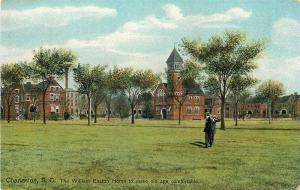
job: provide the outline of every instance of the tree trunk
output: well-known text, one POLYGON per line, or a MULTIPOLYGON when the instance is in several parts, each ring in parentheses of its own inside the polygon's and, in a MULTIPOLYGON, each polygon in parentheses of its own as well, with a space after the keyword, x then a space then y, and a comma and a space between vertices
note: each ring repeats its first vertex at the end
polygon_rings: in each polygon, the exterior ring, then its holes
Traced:
POLYGON ((238 102, 235 102, 235 126, 237 126, 238 122, 238 111, 237 113, 238 106, 238 102))
POLYGON ((34 109, 33 116, 34 122, 36 121, 36 117, 35 119, 36 115, 36 111, 34 109))
POLYGON ((134 122, 134 107, 135 106, 131 105, 131 124, 134 124, 135 120, 134 122))
POLYGON ((97 123, 97 105, 95 103, 94 108, 94 123, 97 123))
POLYGON ((225 99, 224 95, 221 99, 221 129, 224 130, 225 130, 225 99))
POLYGON ((91 99, 89 95, 88 97, 88 124, 90 127, 91 115, 91 99))
POLYGON ((8 108, 7 115, 7 122, 10 123, 10 108, 11 106, 8 102, 7 107, 8 108))
POLYGON ((271 102, 269 100, 269 107, 268 111, 269 119, 269 124, 271 124, 271 116, 272 118, 271 114, 272 116, 271 111, 272 113, 271 106, 271 102))
POLYGON ((110 121, 110 111, 111 113, 110 107, 110 103, 108 106, 108 116, 107 120, 110 121))
POLYGON ((45 106, 46 102, 45 104, 46 94, 46 90, 44 90, 43 93, 43 123, 46 124, 46 104, 45 106))
POLYGON ((179 103, 179 110, 177 111, 179 111, 178 115, 179 113, 178 123, 180 126, 181 122, 181 111, 182 105, 183 104, 179 103))

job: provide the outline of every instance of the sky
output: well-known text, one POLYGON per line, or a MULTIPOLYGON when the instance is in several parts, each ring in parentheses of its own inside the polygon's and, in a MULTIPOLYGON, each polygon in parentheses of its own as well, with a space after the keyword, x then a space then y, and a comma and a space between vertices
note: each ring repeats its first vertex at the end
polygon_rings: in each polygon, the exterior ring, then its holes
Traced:
POLYGON ((71 48, 78 56, 78 62, 85 64, 100 64, 124 66, 131 66, 138 69, 152 69, 156 72, 164 72, 166 67, 165 63, 175 44, 176 48, 183 37, 206 40, 215 33, 221 33, 227 29, 237 29, 247 33, 248 40, 267 39, 267 47, 262 58, 257 60, 258 68, 253 75, 262 81, 269 79, 280 80, 287 87, 286 95, 295 92, 300 93, 300 0, 169 0, 58 0, 1 0, 1 29, 0 64, 22 61, 30 61, 32 57, 32 50, 41 47, 49 48, 58 47, 71 48))

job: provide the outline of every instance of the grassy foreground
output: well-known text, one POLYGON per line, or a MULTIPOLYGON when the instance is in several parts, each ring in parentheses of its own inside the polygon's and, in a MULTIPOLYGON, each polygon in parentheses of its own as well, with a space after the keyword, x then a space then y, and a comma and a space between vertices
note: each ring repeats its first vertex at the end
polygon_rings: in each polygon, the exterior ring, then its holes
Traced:
POLYGON ((49 189, 58 190, 83 189, 154 189, 231 190, 280 190, 289 189, 294 190, 300 183, 300 121, 275 121, 269 126, 266 121, 251 120, 241 121, 238 127, 234 126, 232 121, 227 121, 227 127, 226 131, 217 130, 215 146, 207 149, 202 147, 203 137, 203 121, 183 121, 182 125, 178 126, 176 121, 159 121, 137 120, 135 125, 131 125, 128 120, 122 121, 115 120, 109 121, 101 120, 91 126, 87 126, 85 121, 64 121, 50 122, 46 125, 31 122, 13 122, 9 124, 1 121, 1 189, 34 189, 38 190, 49 189), (25 181, 18 181, 21 177, 25 181))

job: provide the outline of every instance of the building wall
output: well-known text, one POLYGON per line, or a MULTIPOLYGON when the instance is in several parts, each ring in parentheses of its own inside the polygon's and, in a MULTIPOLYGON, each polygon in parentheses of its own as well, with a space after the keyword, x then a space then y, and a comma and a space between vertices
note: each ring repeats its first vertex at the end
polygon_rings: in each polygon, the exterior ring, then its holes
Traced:
MULTIPOLYGON (((42 92, 36 95, 31 91, 26 91, 23 85, 14 89, 10 96, 10 97, 14 99, 11 106, 10 111, 10 119, 13 120, 29 119, 33 119, 33 112, 30 112, 30 108, 34 105, 34 98, 37 96, 37 109, 36 118, 42 119, 43 115, 43 97, 42 92)), ((55 81, 55 86, 51 85, 47 90, 45 100, 45 108, 46 118, 48 118, 51 112, 56 113, 62 118, 64 114, 64 109, 62 104, 65 100, 65 92, 63 88, 55 81)), ((5 114, 4 118, 7 119, 8 108, 6 103, 3 107, 4 114, 5 114)), ((4 99, 6 95, 5 93, 2 98, 2 103, 5 103, 4 99)))
MULTIPOLYGON (((53 114, 54 113, 59 115, 59 117, 63 118, 64 114, 64 109, 63 104, 65 100, 65 91, 61 86, 57 85, 52 85, 50 86, 49 86, 46 92, 45 101, 45 114, 47 119, 51 114, 53 114)), ((38 97, 38 112, 41 120, 43 117, 43 96, 41 93, 38 97)))
POLYGON ((79 102, 80 100, 78 91, 77 91, 73 89, 66 89, 66 95, 68 107, 68 112, 72 115, 74 115, 78 117, 80 113, 79 104, 79 102))
MULTIPOLYGON (((161 85, 160 85, 158 89, 156 91, 154 95, 154 114, 153 114, 156 119, 163 119, 164 117, 164 110, 166 113, 166 118, 164 119, 177 120, 179 117, 179 102, 175 100, 175 98, 168 97, 167 94, 167 89, 161 85)), ((203 95, 199 94, 191 94, 184 98, 185 99, 182 106, 181 111, 181 118, 185 120, 202 119, 204 119, 205 115, 205 98, 203 95)))

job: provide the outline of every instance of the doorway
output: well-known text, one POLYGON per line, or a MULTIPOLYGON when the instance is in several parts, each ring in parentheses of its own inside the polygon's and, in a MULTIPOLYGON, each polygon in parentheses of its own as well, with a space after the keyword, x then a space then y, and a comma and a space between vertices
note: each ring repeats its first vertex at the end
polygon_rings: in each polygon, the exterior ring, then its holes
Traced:
POLYGON ((162 115, 162 119, 166 119, 167 113, 167 111, 164 107, 161 111, 162 115))

